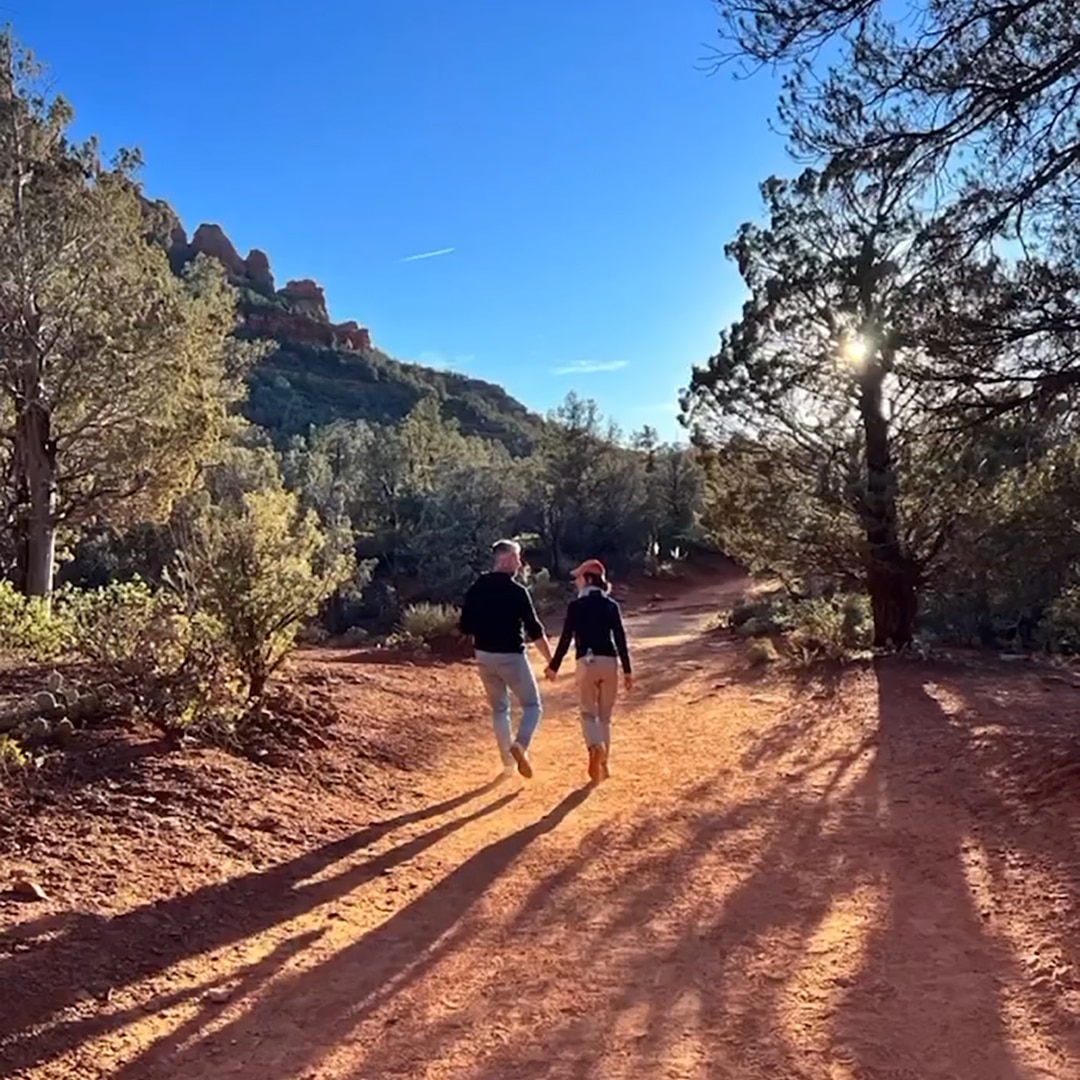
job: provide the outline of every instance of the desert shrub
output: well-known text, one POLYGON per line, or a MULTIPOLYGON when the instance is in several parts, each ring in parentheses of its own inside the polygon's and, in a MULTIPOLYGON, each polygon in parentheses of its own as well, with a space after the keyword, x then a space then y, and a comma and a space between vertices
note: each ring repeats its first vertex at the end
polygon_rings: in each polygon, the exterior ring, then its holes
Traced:
POLYGON ((747 658, 751 667, 760 667, 778 661, 780 657, 777 648, 770 639, 766 638, 751 643, 747 650, 747 658))
POLYGON ((544 568, 534 571, 526 566, 523 574, 525 583, 532 595, 535 606, 541 610, 550 610, 568 599, 568 586, 564 583, 553 577, 548 569, 544 568))
POLYGON ((68 585, 59 590, 53 598, 52 618, 58 624, 69 648, 90 660, 115 666, 123 666, 134 657, 147 630, 166 600, 140 580, 117 582, 97 589, 80 590, 68 585))
POLYGON ((205 612, 183 610, 178 596, 171 607, 161 606, 148 626, 128 666, 134 672, 140 706, 149 718, 165 731, 177 732, 221 745, 235 745, 249 706, 247 681, 232 662, 224 624, 205 612))
POLYGON ((724 619, 726 626, 742 637, 759 637, 783 633, 791 627, 791 601, 786 592, 778 590, 760 592, 740 598, 724 619))
POLYGON ((70 647, 70 638, 66 627, 54 614, 49 605, 38 598, 25 597, 9 582, 0 580, 0 653, 33 660, 48 660, 60 654, 70 647))
POLYGON ((428 643, 457 636, 460 616, 459 609, 451 605, 422 602, 411 605, 405 609, 402 615, 399 630, 405 637, 428 643))
POLYGON ((319 623, 311 622, 300 627, 296 635, 296 642, 303 645, 314 646, 325 644, 330 636, 329 631, 319 623))
POLYGON ((0 651, 35 661, 46 661, 68 651, 100 663, 119 666, 132 657, 147 626, 153 619, 161 602, 161 596, 141 581, 131 581, 88 590, 65 586, 55 593, 50 605, 38 598, 24 597, 8 582, 0 582, 0 651))
POLYGON ((30 762, 30 757, 16 740, 6 735, 0 735, 0 779, 4 779, 27 767, 30 762))
POLYGON ((1036 640, 1040 646, 1050 652, 1074 655, 1080 652, 1080 587, 1073 586, 1068 588, 1055 600, 1051 603, 1039 623, 1036 634, 1036 640))
POLYGON ((269 679, 293 648, 298 630, 340 586, 355 582, 357 569, 350 538, 321 528, 316 514, 302 511, 296 495, 280 487, 269 487, 208 508, 192 527, 173 581, 186 599, 189 612, 197 612, 220 631, 220 645, 246 681, 247 697, 253 701, 261 697, 269 679))
POLYGON ((351 645, 358 645, 367 642, 371 636, 368 630, 360 626, 352 626, 344 633, 344 641, 351 645))
POLYGON ((768 637, 783 632, 783 626, 767 615, 756 615, 747 619, 738 626, 735 631, 738 636, 744 638, 759 638, 768 637))
POLYGON ((794 654, 802 662, 845 659, 853 652, 870 646, 872 635, 872 621, 868 598, 855 594, 844 594, 827 599, 809 599, 798 602, 791 609, 792 628, 787 638, 794 654))

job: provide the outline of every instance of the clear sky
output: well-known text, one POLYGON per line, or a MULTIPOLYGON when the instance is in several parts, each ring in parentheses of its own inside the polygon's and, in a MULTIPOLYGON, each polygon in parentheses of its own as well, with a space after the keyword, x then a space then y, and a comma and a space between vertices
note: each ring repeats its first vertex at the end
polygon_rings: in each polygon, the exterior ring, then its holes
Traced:
POLYGON ((80 133, 97 132, 107 148, 131 144, 144 150, 148 194, 170 200, 191 233, 202 220, 221 224, 243 255, 253 246, 267 251, 277 278, 313 277, 325 287, 332 318, 369 325, 377 345, 399 358, 455 368, 500 383, 532 409, 550 409, 571 389, 593 398, 628 430, 648 422, 675 436, 675 394, 741 303, 741 285, 722 248, 741 220, 758 215, 758 181, 788 167, 781 138, 767 131, 777 88, 765 75, 737 82, 728 71, 709 78, 701 63, 716 40, 717 16, 710 0, 322 0, 264 3, 7 0, 2 12, 50 69, 57 88, 74 103, 80 133))

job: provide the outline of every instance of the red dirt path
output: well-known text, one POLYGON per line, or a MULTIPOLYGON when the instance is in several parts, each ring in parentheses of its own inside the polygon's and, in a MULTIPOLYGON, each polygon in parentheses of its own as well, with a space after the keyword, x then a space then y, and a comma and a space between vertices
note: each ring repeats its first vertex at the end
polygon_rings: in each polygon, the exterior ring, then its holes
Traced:
POLYGON ((877 662, 802 684, 780 674, 750 675, 737 643, 703 631, 705 616, 742 584, 731 580, 631 618, 641 682, 618 716, 610 783, 586 790, 570 677, 548 689, 534 781, 484 789, 495 764, 475 674, 469 666, 384 666, 315 654, 296 663, 293 681, 342 717, 328 749, 304 758, 312 773, 263 769, 213 753, 161 754, 150 740, 123 743, 124 770, 110 758, 61 800, 9 825, 5 869, 37 875, 52 898, 46 905, 0 904, 0 1074, 34 1079, 321 1080, 701 1077, 713 1080, 1063 1080, 1080 1076, 1080 859, 1072 750, 1080 718, 1080 691, 1029 665, 877 662))

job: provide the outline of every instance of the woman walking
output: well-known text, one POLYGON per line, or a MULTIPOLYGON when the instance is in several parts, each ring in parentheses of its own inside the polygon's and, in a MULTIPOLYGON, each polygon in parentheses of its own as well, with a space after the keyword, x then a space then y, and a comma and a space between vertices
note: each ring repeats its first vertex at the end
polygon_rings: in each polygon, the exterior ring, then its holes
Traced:
POLYGON ((548 678, 555 677, 572 641, 575 646, 583 734, 588 750, 588 773, 594 784, 608 778, 612 717, 618 690, 618 667, 621 663, 626 690, 632 689, 633 677, 626 637, 619 606, 611 596, 605 568, 599 560, 589 559, 573 572, 578 595, 568 606, 562 635, 547 671, 548 678))

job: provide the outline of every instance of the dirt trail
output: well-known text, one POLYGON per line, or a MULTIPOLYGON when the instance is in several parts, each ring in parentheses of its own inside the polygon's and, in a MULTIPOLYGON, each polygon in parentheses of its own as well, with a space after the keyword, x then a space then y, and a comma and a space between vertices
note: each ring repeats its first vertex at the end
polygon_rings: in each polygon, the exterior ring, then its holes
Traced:
POLYGON ((702 633, 703 621, 738 583, 727 583, 631 618, 640 684, 618 715, 610 783, 589 791, 569 672, 548 692, 533 781, 491 789, 492 749, 474 673, 463 667, 457 742, 431 765, 426 808, 343 839, 231 886, 234 923, 219 934, 188 926, 180 939, 162 937, 160 963, 111 1001, 51 1031, 62 1052, 23 1055, 26 1078, 325 1080, 699 1077, 703 1080, 1042 1080, 1080 1077, 1076 800, 1037 788, 1050 752, 1076 729, 1075 690, 1047 685, 1038 674, 881 664, 847 674, 835 685, 794 686, 778 676, 749 677, 734 642, 702 633))

